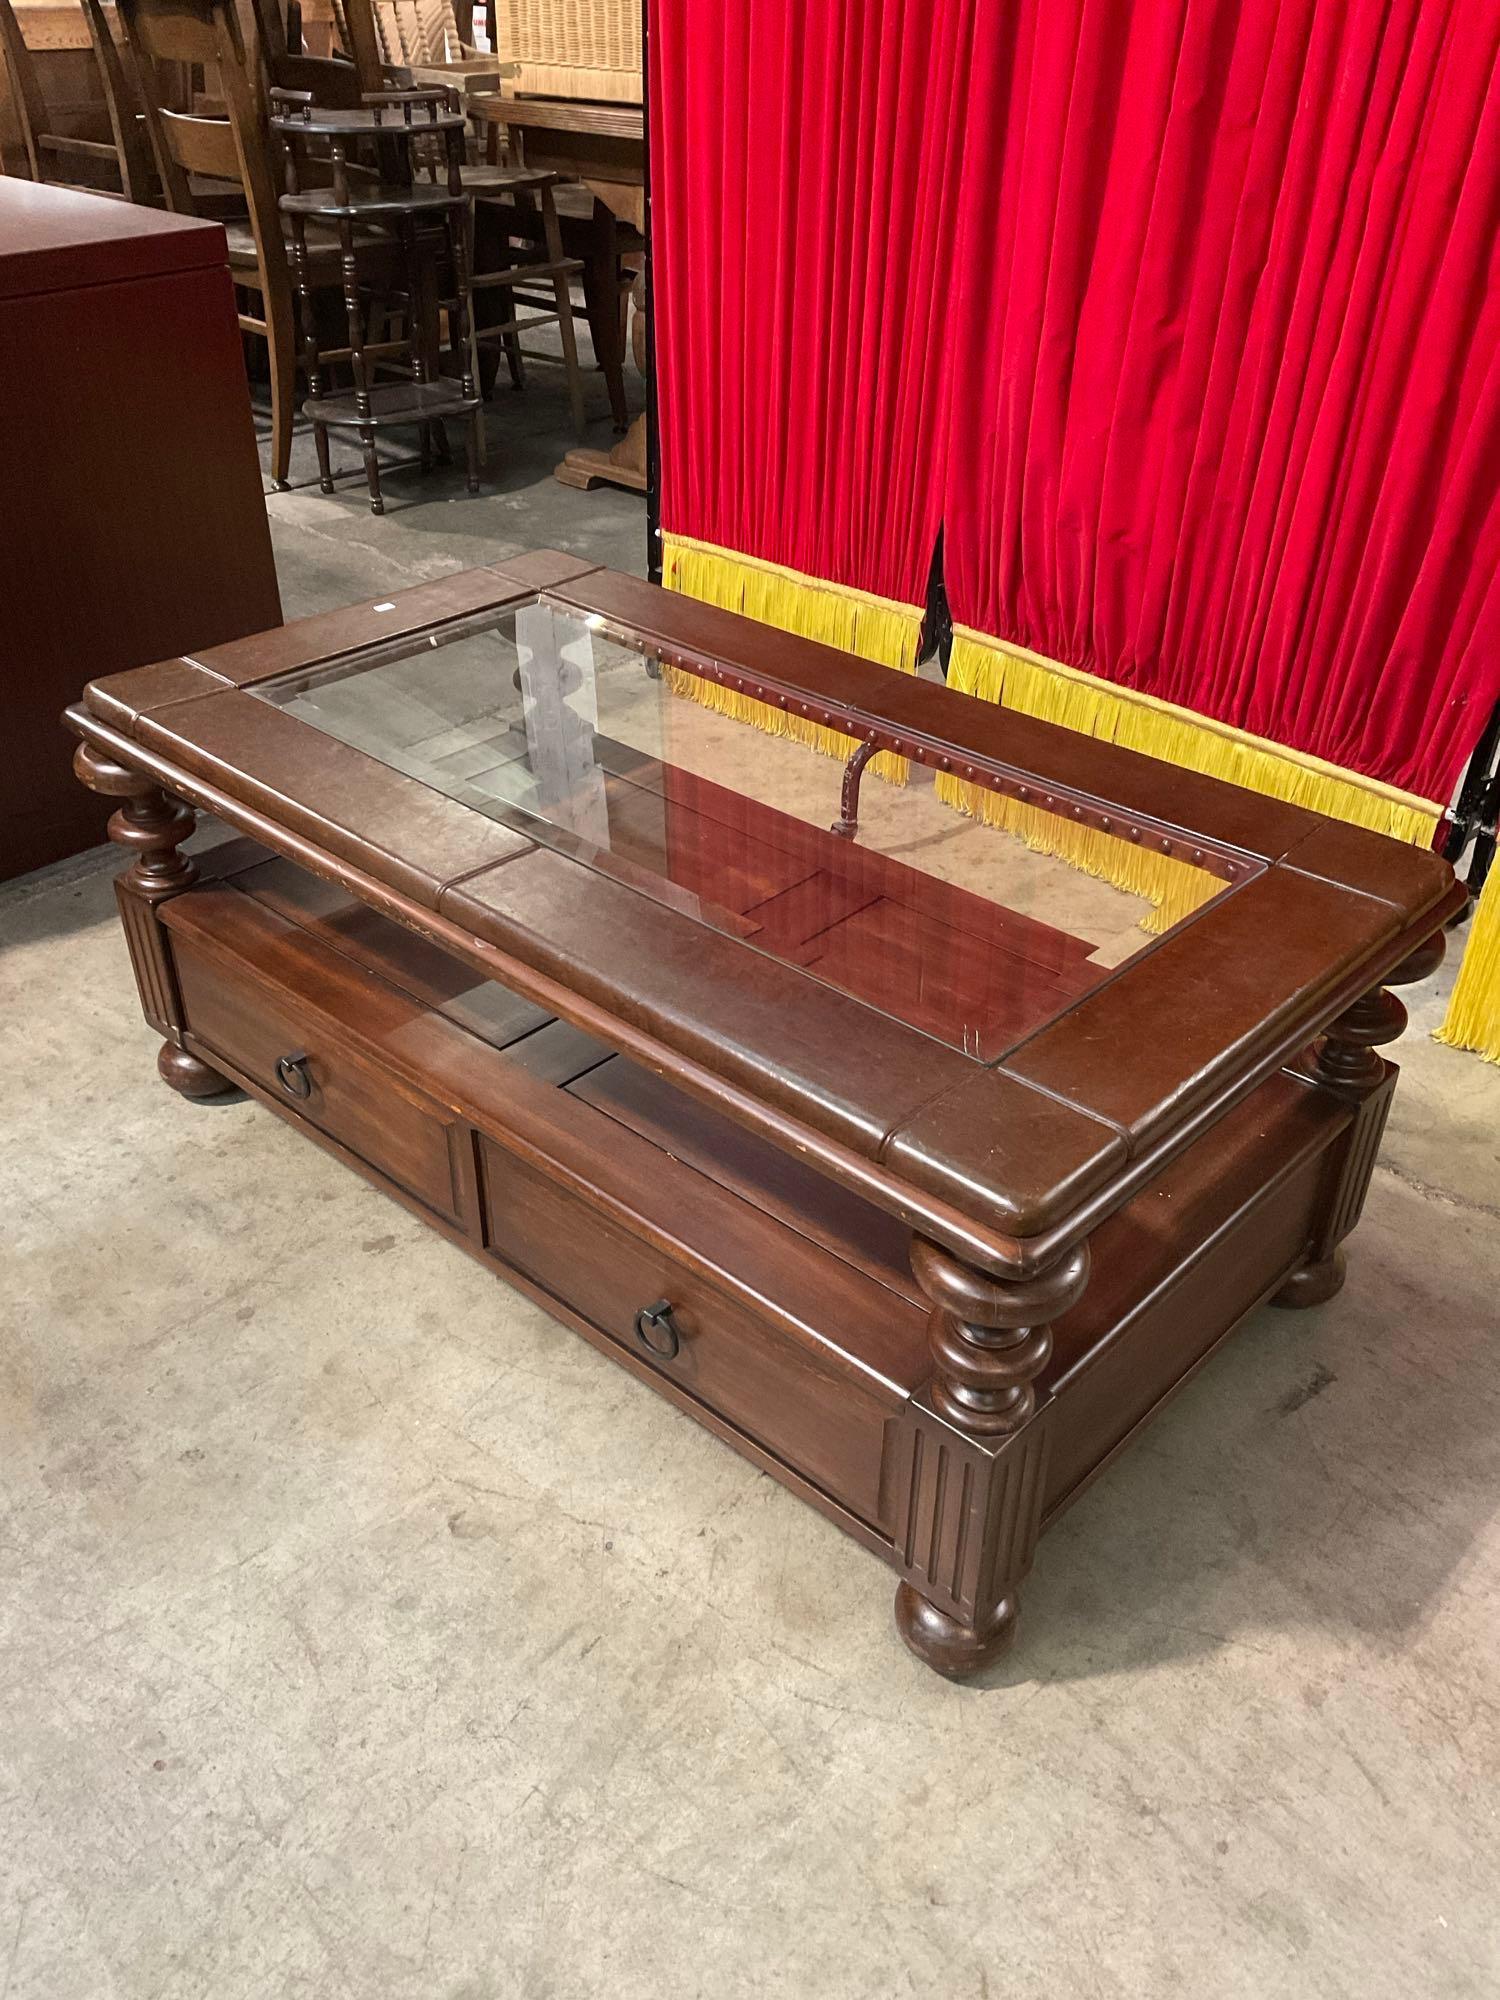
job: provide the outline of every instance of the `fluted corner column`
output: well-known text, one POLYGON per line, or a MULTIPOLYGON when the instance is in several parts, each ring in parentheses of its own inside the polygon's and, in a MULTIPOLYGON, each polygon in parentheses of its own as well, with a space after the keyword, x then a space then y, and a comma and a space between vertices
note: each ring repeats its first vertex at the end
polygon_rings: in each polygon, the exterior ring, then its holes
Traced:
POLYGON ((1388 987, 1416 983, 1437 970, 1445 954, 1445 934, 1440 928, 1387 976, 1386 983, 1364 994, 1330 1024, 1315 1050, 1309 1072, 1315 1081, 1353 1107, 1354 1117, 1330 1175, 1328 1188, 1304 1262, 1290 1275, 1271 1302, 1289 1310, 1320 1305, 1340 1291, 1347 1271, 1342 1244, 1360 1220, 1399 1073, 1378 1051, 1400 1039, 1409 1021, 1405 1005, 1388 987))
POLYGON ((935 1373, 905 1413, 904 1510, 898 1529, 897 1557, 904 1576, 896 1596, 896 1621, 904 1641, 924 1662, 949 1678, 960 1678, 990 1665, 1011 1642, 1018 1613, 1018 1590, 1031 1562, 1040 1528, 1050 1433, 1050 1410, 1038 1387, 1052 1353, 1051 1323, 1082 1297, 1090 1273, 1087 1244, 1076 1245, 1049 1269, 1012 1281, 979 1271, 927 1239, 916 1238, 912 1250, 913 1271, 933 1307, 929 1331, 935 1373))
POLYGON ((115 881, 116 896, 144 1015, 164 1040, 158 1055, 158 1072, 171 1087, 190 1097, 212 1096, 233 1088, 230 1082, 182 1046, 183 1014, 169 942, 159 916, 161 904, 191 887, 199 875, 194 862, 179 849, 195 830, 197 816, 186 804, 170 798, 152 779, 117 762, 84 741, 74 754, 74 774, 91 790, 123 801, 108 821, 109 838, 132 855, 131 865, 115 881))

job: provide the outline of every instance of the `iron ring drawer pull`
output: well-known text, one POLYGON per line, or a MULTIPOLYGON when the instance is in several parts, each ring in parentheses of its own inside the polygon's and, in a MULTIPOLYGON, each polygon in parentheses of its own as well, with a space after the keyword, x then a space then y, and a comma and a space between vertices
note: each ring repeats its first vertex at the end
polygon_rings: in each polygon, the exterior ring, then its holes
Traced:
POLYGON ((669 1360, 675 1358, 680 1350, 681 1342, 678 1330, 672 1319, 672 1307, 669 1301, 663 1299, 637 1312, 634 1323, 636 1335, 640 1344, 656 1358, 669 1360))
POLYGON ((304 1051, 283 1056, 277 1060, 275 1067, 276 1076, 283 1088, 293 1097, 304 1100, 311 1096, 312 1082, 308 1068, 308 1056, 304 1051))

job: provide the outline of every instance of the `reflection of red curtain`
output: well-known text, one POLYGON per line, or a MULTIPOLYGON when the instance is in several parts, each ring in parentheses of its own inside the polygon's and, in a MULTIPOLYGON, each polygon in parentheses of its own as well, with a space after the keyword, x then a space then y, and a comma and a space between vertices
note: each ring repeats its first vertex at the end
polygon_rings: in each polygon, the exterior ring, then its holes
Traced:
POLYGON ((941 219, 953 213, 960 162, 959 129, 949 111, 960 100, 969 0, 830 0, 811 6, 748 0, 652 0, 653 285, 664 529, 907 603, 922 599, 939 513, 942 312, 953 247, 941 219))
POLYGON ((1010 0, 977 9, 957 257, 964 303, 954 323, 952 425, 943 507, 948 593, 959 622, 1427 797, 1445 798, 1500 688, 1500 77, 1500 9, 1486 0, 1157 0, 1010 0))

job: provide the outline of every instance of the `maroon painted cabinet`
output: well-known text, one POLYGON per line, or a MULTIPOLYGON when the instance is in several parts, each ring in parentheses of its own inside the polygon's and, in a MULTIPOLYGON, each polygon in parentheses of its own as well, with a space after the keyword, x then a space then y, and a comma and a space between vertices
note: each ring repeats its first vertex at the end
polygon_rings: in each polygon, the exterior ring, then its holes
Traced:
POLYGON ((71 743, 58 714, 107 663, 121 670, 223 642, 280 623, 281 612, 223 231, 219 226, 16 179, 0 178, 0 436, 4 441, 4 478, 0 485, 0 879, 26 872, 103 840, 107 808, 71 778, 71 743))

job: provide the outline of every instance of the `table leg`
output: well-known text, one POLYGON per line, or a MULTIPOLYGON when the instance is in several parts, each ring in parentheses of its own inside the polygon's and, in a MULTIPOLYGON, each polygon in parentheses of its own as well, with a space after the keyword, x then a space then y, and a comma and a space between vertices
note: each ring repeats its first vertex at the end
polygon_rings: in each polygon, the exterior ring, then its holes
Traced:
MULTIPOLYGON (((1286 1281, 1270 1302, 1285 1309, 1305 1309, 1324 1303, 1339 1291, 1347 1274, 1343 1243, 1360 1219, 1399 1072, 1376 1051, 1400 1038, 1407 1024, 1407 1011, 1398 997, 1383 986, 1366 993, 1330 1025, 1314 1056, 1311 1074, 1325 1088, 1352 1104, 1355 1116, 1341 1150, 1336 1157, 1318 1225, 1304 1262, 1286 1281)), ((1446 946, 1441 929, 1386 977, 1391 985, 1411 984, 1427 977, 1441 963, 1446 946)))
POLYGON ((168 797, 152 780, 110 759, 84 742, 74 754, 74 772, 90 790, 125 801, 109 821, 109 838, 135 855, 131 865, 115 882, 117 901, 145 1018, 164 1038, 158 1057, 158 1072, 170 1086, 188 1097, 214 1096, 235 1088, 233 1084, 181 1045, 184 1018, 168 941, 157 911, 165 901, 189 888, 198 877, 194 863, 179 848, 195 829, 196 816, 188 806, 168 797))
MULTIPOLYGON (((629 490, 644 493, 647 485, 646 419, 642 413, 633 420, 625 436, 608 452, 592 448, 574 448, 555 468, 555 477, 563 484, 587 490, 601 483, 621 486, 629 490)), ((631 295, 634 312, 632 331, 632 351, 638 369, 645 374, 646 354, 645 286, 643 273, 636 276, 631 295)))
POLYGON ((999 1657, 1014 1637, 1020 1584, 1029 1569, 1040 1529, 1052 1416, 1050 1398, 1039 1399, 1036 1383, 1052 1352, 1051 1322, 1081 1297, 1090 1271, 1087 1245, 1077 1245, 1048 1270, 1023 1280, 1007 1280, 973 1269, 933 1243, 917 1237, 912 1248, 912 1268, 933 1308, 929 1331, 935 1375, 907 1408, 897 1554, 903 1577, 894 1602, 897 1626, 905 1643, 924 1663, 954 1680, 979 1671, 999 1657))

